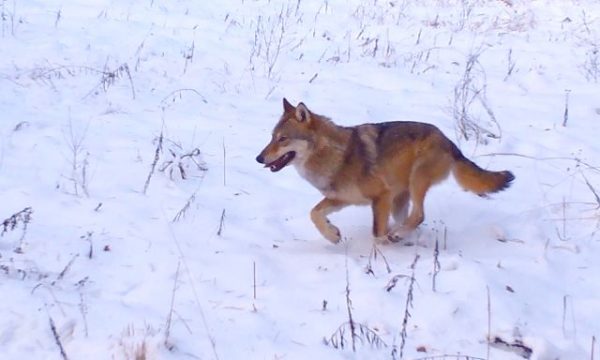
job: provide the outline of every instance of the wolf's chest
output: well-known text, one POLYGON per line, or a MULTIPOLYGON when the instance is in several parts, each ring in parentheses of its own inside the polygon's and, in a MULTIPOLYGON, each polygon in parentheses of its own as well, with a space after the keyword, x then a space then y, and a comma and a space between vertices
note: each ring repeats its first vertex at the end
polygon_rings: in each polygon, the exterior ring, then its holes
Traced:
POLYGON ((295 167, 300 176, 309 182, 321 192, 325 195, 325 192, 331 189, 331 181, 328 176, 325 175, 318 172, 312 171, 308 169, 302 164, 295 164, 295 167))
POLYGON ((367 204, 371 201, 362 194, 357 183, 350 181, 334 181, 334 178, 317 172, 311 171, 303 166, 299 165, 295 165, 299 174, 321 192, 327 198, 340 200, 350 204, 367 204))

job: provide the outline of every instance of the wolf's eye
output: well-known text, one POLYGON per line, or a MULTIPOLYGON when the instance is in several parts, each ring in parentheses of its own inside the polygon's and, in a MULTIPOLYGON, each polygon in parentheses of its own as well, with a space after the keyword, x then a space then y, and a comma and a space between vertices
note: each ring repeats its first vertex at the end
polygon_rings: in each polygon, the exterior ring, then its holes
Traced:
POLYGON ((283 142, 287 140, 287 137, 286 136, 282 136, 278 138, 278 142, 283 142))

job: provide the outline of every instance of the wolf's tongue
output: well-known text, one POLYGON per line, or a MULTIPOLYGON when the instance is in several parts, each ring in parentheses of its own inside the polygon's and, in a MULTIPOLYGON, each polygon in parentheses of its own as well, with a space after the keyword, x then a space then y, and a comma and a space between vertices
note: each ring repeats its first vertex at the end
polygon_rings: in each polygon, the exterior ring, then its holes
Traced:
POLYGON ((287 154, 284 154, 284 155, 270 164, 269 163, 269 167, 272 172, 276 172, 280 170, 286 165, 287 161, 286 162, 287 154))
POLYGON ((265 167, 269 167, 272 172, 276 172, 280 170, 288 164, 295 156, 295 152, 292 151, 285 154, 276 160, 270 163, 265 165, 265 167))

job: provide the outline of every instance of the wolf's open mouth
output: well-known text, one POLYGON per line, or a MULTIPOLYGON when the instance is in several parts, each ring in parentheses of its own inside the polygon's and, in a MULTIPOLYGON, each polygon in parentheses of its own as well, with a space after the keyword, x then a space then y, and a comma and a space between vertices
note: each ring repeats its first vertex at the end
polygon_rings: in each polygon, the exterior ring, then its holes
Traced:
POLYGON ((287 165, 293 160, 295 156, 295 151, 291 151, 286 153, 274 161, 265 165, 265 167, 269 167, 272 172, 276 172, 280 170, 287 165))

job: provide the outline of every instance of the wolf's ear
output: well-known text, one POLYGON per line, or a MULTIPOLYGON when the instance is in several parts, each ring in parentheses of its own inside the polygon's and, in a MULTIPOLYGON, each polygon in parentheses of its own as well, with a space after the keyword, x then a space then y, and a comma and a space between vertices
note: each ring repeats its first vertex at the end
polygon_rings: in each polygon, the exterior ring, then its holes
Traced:
POLYGON ((283 104, 284 112, 289 112, 294 110, 293 104, 292 106, 285 97, 284 99, 283 97, 283 104))
POLYGON ((298 121, 302 122, 306 122, 310 121, 310 112, 306 106, 301 102, 297 105, 296 110, 296 114, 295 114, 298 121))

